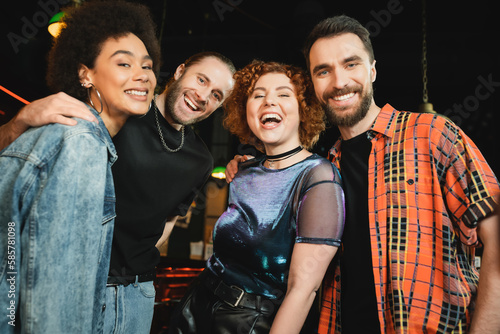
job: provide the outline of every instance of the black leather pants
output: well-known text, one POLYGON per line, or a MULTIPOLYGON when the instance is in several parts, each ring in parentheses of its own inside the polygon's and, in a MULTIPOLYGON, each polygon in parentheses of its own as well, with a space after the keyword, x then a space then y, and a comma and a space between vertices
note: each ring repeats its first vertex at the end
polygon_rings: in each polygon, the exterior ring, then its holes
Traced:
POLYGON ((271 306, 271 301, 266 302, 267 307, 260 309, 255 309, 238 307, 234 307, 221 300, 209 289, 203 283, 204 276, 208 274, 204 272, 193 283, 191 287, 173 313, 171 318, 171 322, 169 328, 169 333, 182 334, 249 334, 265 334, 269 333, 272 322, 280 305, 271 306))

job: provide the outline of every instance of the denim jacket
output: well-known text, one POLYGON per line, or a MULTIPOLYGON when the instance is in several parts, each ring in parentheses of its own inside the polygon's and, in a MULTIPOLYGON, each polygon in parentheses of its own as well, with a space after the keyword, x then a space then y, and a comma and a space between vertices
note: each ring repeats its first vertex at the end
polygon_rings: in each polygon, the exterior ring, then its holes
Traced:
POLYGON ((105 304, 105 293, 115 213, 115 197, 111 166, 117 158, 114 146, 107 130, 99 116, 92 110, 99 120, 99 125, 79 119, 76 126, 53 124, 28 130, 14 142, 0 153, 0 306, 3 313, 0 323, 0 333, 14 333, 14 325, 24 333, 101 333, 105 304))

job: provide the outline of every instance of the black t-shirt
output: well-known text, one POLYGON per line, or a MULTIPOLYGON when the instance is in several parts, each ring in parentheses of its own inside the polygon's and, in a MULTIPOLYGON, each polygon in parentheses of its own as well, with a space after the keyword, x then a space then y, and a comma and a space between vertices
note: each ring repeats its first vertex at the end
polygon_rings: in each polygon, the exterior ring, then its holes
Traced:
MULTIPOLYGON (((191 203, 208 178, 213 167, 213 158, 202 140, 189 126, 185 128, 185 141, 181 150, 172 154, 162 146, 156 125, 154 108, 143 117, 129 119, 121 130, 113 139, 119 158, 112 167, 117 201, 115 227, 111 255, 110 275, 114 276, 137 275, 152 271, 159 262, 161 256, 155 245, 162 234, 166 218, 177 215, 185 215, 191 203)), ((165 142, 169 148, 174 149, 178 147, 181 141, 181 132, 174 130, 159 112, 158 117, 165 142)))
POLYGON ((343 247, 343 252, 341 260, 341 311, 342 333, 380 333, 374 283, 368 212, 368 159, 372 147, 366 132, 341 143, 341 173, 346 201, 346 220, 342 239, 343 247))

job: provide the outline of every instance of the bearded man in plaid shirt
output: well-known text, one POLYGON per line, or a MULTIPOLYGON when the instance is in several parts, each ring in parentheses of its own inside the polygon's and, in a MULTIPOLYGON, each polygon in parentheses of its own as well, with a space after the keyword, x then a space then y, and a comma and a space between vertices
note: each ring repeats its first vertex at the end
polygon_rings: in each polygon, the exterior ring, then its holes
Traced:
POLYGON ((341 137, 329 152, 329 158, 341 171, 346 199, 346 218, 342 250, 325 279, 319 328, 320 333, 478 333, 500 333, 500 226, 498 214, 494 212, 499 191, 498 181, 476 146, 461 129, 444 117, 434 114, 398 111, 388 104, 380 108, 374 102, 372 85, 376 77, 375 61, 369 33, 358 21, 346 16, 338 16, 321 21, 313 30, 306 41, 304 51, 317 96, 322 103, 330 120, 339 127, 341 137), (483 247, 481 277, 474 266, 475 249, 479 246, 483 247))

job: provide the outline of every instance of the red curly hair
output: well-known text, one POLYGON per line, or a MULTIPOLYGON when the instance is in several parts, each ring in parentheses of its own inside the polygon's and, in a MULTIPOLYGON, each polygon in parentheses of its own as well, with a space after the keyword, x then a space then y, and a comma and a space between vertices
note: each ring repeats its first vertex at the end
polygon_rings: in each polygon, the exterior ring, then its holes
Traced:
POLYGON ((236 135, 243 144, 251 144, 264 153, 264 144, 253 134, 248 125, 246 115, 246 106, 248 98, 252 93, 256 83, 260 77, 268 73, 281 73, 287 76, 291 81, 294 87, 299 107, 299 116, 300 120, 299 129, 299 138, 302 146, 309 150, 316 143, 319 138, 320 133, 325 129, 325 115, 323 110, 316 97, 311 80, 304 70, 298 67, 275 62, 266 62, 255 60, 234 74, 235 85, 231 94, 224 102, 224 117, 223 124, 232 134, 236 135))

